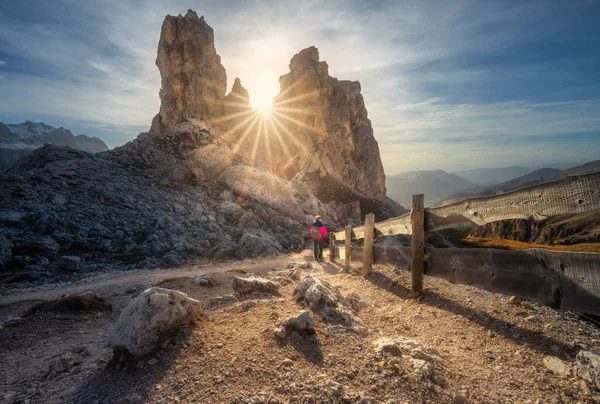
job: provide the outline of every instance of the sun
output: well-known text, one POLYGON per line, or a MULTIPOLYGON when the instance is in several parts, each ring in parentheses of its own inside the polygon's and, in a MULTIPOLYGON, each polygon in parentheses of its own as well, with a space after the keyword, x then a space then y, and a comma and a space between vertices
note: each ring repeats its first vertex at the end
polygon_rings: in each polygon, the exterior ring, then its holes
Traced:
POLYGON ((264 119, 269 118, 271 112, 272 106, 272 98, 266 93, 256 95, 253 101, 251 95, 251 101, 250 103, 254 111, 260 113, 264 119))

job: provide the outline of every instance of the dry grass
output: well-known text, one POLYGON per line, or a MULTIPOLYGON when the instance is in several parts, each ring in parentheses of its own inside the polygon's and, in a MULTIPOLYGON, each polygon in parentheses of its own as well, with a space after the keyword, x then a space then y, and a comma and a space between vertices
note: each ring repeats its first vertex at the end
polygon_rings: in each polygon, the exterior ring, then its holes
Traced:
POLYGON ((554 251, 577 252, 600 252, 600 243, 585 243, 569 245, 553 245, 528 243, 504 239, 495 239, 476 237, 468 237, 464 239, 451 241, 458 247, 485 248, 494 248, 512 250, 522 250, 538 248, 541 249, 546 249, 554 251))

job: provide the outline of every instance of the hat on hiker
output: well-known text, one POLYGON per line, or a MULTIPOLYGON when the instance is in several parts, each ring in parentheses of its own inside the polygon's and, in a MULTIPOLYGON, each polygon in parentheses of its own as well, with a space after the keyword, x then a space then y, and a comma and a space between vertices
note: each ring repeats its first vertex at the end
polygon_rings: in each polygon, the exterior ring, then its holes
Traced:
POLYGON ((314 218, 315 221, 321 221, 321 217, 320 215, 316 215, 314 218))

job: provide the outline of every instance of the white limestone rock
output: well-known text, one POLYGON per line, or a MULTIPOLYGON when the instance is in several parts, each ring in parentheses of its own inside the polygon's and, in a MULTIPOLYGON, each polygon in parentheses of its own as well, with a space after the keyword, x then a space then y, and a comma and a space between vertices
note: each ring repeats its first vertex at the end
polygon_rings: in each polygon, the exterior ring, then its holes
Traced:
POLYGON ((200 302, 190 298, 184 293, 163 288, 154 287, 144 291, 130 302, 121 313, 116 324, 111 329, 108 336, 108 346, 117 349, 124 349, 135 357, 144 357, 154 352, 158 347, 163 336, 174 331, 181 326, 195 322, 201 310, 200 302))

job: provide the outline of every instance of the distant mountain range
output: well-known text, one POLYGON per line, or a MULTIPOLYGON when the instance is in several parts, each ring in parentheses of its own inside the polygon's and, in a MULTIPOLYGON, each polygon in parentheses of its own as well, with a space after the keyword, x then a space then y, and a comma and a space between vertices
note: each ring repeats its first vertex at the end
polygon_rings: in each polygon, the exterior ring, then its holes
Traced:
POLYGON ((577 163, 556 163, 542 166, 534 167, 512 166, 496 168, 483 168, 460 171, 454 171, 453 173, 477 185, 486 185, 505 182, 531 173, 539 169, 548 168, 563 170, 578 165, 577 163))
POLYGON ((73 135, 71 131, 62 127, 57 128, 41 123, 36 123, 29 121, 19 124, 5 124, 0 121, 0 171, 3 171, 13 166, 22 157, 32 153, 34 149, 42 146, 47 143, 66 146, 94 153, 108 150, 108 146, 100 139, 96 137, 90 137, 82 134, 78 135, 73 135))
POLYGON ((412 203, 412 195, 418 193, 424 193, 426 205, 439 206, 471 197, 489 196, 507 192, 520 188, 552 180, 563 178, 570 175, 581 174, 600 170, 600 160, 573 167, 566 164, 553 164, 549 167, 537 168, 515 166, 491 169, 487 168, 464 171, 460 172, 468 178, 441 170, 427 171, 414 171, 388 176, 386 180, 387 196, 409 209, 412 203), (518 174, 513 177, 507 178, 507 176, 518 174))
POLYGON ((542 168, 502 183, 476 187, 460 191, 446 196, 434 204, 435 206, 439 206, 472 197, 490 196, 507 192, 524 187, 541 183, 552 179, 561 173, 561 170, 550 168, 542 168))
POLYGON ((412 203, 412 194, 424 193, 426 204, 430 204, 449 194, 462 190, 474 187, 476 185, 457 175, 448 173, 442 170, 435 170, 431 171, 412 171, 394 175, 390 175, 386 177, 387 196, 410 210, 412 203))

